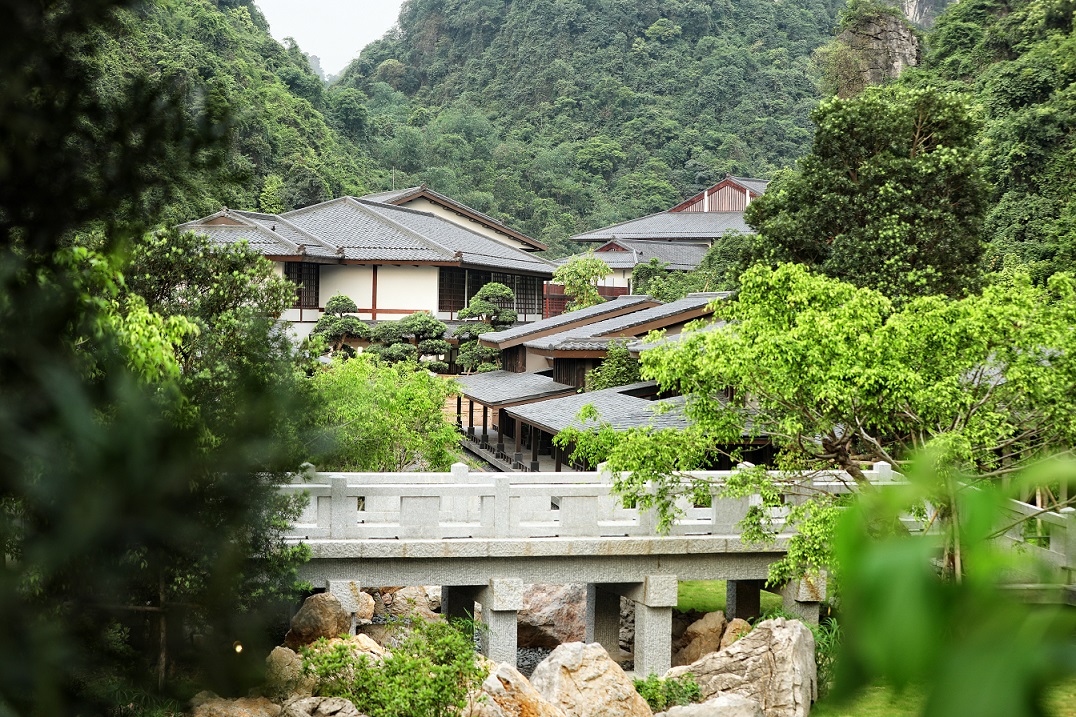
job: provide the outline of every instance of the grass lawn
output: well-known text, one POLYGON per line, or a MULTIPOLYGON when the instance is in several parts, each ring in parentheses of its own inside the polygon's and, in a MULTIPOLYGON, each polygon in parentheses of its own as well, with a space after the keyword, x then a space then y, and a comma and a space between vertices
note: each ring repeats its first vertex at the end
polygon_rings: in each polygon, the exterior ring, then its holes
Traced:
MULTIPOLYGON (((917 717, 924 700, 923 692, 912 689, 898 696, 890 689, 874 685, 861 693, 857 699, 842 705, 831 704, 824 701, 815 705, 811 712, 811 717, 917 717)), ((1076 678, 1062 683, 1051 690, 1047 700, 1047 713, 1052 717, 1076 717, 1076 678)))
MULTIPOLYGON (((717 611, 724 611, 726 607, 726 581, 681 581, 678 587, 678 602, 677 609, 683 612, 694 610, 705 613, 717 611)), ((782 607, 782 597, 763 591, 761 595, 761 608, 764 614, 767 610, 782 607)))

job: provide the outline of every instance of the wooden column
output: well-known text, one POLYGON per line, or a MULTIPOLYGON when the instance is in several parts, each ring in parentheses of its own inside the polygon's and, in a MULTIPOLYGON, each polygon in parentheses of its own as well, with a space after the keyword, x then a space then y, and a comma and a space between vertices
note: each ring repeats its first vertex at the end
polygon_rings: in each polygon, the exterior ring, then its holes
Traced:
POLYGON ((481 446, 487 448, 489 447, 488 436, 488 407, 483 404, 482 407, 482 423, 481 446))
POLYGON ((457 428, 461 433, 463 429, 462 422, 462 394, 458 394, 456 402, 456 422, 457 428))
POLYGON ((475 436, 474 413, 474 407, 475 403, 473 399, 468 399, 469 403, 468 437, 473 440, 475 436))
POLYGON ((536 472, 540 470, 539 459, 539 449, 541 441, 542 432, 536 427, 532 427, 531 432, 531 458, 530 469, 532 472, 536 472))
POLYGON ((498 420, 497 424, 498 438, 496 449, 496 457, 502 457, 505 455, 504 430, 507 417, 504 409, 498 409, 498 420))
POLYGON ((562 472, 562 450, 558 447, 554 446, 551 450, 553 454, 555 461, 555 472, 562 472))
POLYGON ((522 446, 521 444, 523 428, 522 419, 517 418, 515 421, 515 449, 513 459, 513 465, 522 465, 522 446))

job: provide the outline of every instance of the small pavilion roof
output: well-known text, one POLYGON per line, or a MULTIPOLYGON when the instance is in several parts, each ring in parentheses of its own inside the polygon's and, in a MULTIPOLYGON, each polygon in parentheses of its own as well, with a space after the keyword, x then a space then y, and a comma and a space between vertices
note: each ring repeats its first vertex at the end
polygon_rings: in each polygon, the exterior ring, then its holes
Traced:
POLYGON ((584 406, 593 405, 598 412, 601 420, 607 422, 618 430, 651 426, 655 428, 685 428, 689 423, 682 410, 684 401, 683 397, 675 397, 661 401, 651 400, 647 396, 656 395, 656 382, 642 382, 588 393, 578 393, 563 397, 546 400, 536 404, 522 405, 507 409, 508 415, 535 426, 544 431, 555 434, 571 426, 581 426, 577 416, 584 406), (659 404, 673 407, 668 412, 660 412, 659 404))
POLYGON ((500 370, 461 376, 456 379, 462 388, 461 393, 464 397, 486 406, 499 408, 544 400, 577 392, 578 388, 570 385, 558 383, 548 376, 534 373, 519 373, 500 370))

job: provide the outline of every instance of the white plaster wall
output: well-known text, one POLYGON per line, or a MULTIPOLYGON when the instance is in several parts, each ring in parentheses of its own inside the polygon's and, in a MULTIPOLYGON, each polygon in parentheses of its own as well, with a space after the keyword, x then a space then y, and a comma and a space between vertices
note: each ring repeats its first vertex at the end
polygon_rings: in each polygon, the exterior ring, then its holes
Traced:
POLYGON ((496 231, 483 224, 476 222, 447 209, 424 198, 418 198, 406 204, 406 208, 430 213, 488 237, 513 248, 524 250, 533 248, 509 236, 496 231))
POLYGON ((537 373, 548 369, 552 367, 552 359, 547 357, 536 354, 528 349, 525 354, 525 369, 527 373, 537 373))
MULTIPOLYGON (((436 315, 438 307, 438 268, 433 266, 381 266, 378 270, 378 294, 377 307, 379 312, 386 309, 404 310, 408 313, 419 311, 426 311, 436 315)), ((385 319, 403 318, 406 314, 378 314, 378 320, 385 319)))
POLYGON ((612 274, 598 282, 598 286, 611 287, 629 287, 632 274, 631 270, 618 269, 614 269, 612 274))
POLYGON ((337 294, 343 294, 351 298, 359 308, 367 308, 371 307, 372 267, 364 265, 323 265, 321 269, 320 290, 320 305, 324 307, 329 298, 337 294))

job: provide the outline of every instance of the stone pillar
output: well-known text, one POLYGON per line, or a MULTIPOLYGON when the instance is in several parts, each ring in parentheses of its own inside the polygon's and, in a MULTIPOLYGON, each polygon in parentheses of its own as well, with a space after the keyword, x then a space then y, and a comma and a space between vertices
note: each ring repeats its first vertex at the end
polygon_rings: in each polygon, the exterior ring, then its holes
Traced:
POLYGON ((748 620, 759 617, 761 613, 760 606, 760 594, 764 581, 760 580, 728 580, 726 591, 726 617, 731 620, 737 618, 748 620))
POLYGON ((618 594, 604 590, 597 584, 588 584, 586 599, 586 622, 585 643, 599 642, 615 662, 620 653, 619 641, 620 598, 618 594))
POLYGON ((351 617, 351 625, 349 630, 349 634, 355 635, 357 625, 356 614, 359 610, 359 598, 360 586, 357 581, 339 581, 329 580, 327 583, 328 592, 338 599, 342 607, 351 617))
MULTIPOLYGON (((642 583, 620 584, 610 584, 595 586, 599 595, 603 590, 624 596, 635 602, 635 635, 634 650, 635 674, 642 679, 652 673, 661 676, 671 668, 672 610, 676 606, 678 597, 678 578, 673 575, 648 575, 642 583)), ((614 646, 618 643, 619 620, 612 638, 614 646)), ((613 604, 619 618, 619 599, 613 604)), ((595 638, 600 637, 595 620, 595 638)), ((610 652, 614 657, 620 653, 610 652)), ((590 610, 588 601, 588 618, 590 610)))
POLYGON ((644 678, 652 673, 661 677, 671 668, 671 657, 672 607, 652 607, 637 602, 635 606, 635 629, 634 670, 637 677, 644 678))
POLYGON ((476 595, 476 599, 482 606, 482 620, 483 626, 479 639, 480 651, 488 658, 496 662, 504 662, 515 667, 517 652, 517 612, 522 609, 524 587, 522 581, 517 579, 501 579, 495 578, 490 580, 489 585, 479 590, 476 595))
POLYGON ((826 575, 810 578, 806 577, 786 583, 778 592, 782 597, 784 610, 794 615, 808 625, 818 625, 820 616, 820 603, 826 599, 827 582, 826 575))

